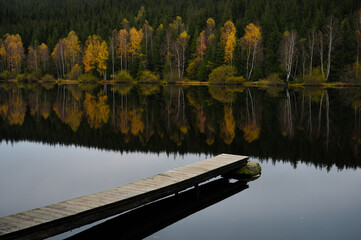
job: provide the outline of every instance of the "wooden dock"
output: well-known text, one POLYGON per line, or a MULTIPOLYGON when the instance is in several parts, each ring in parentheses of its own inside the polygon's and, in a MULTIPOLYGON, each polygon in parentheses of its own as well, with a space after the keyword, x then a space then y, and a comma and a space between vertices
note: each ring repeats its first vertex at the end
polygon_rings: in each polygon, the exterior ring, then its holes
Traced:
POLYGON ((93 222, 124 212, 195 186, 210 179, 236 169, 247 163, 248 157, 236 155, 222 154, 217 156, 203 161, 155 175, 151 177, 112 189, 97 193, 65 201, 55 204, 0 218, 0 239, 41 239, 56 235, 93 222))
POLYGON ((117 239, 126 240, 143 239, 187 217, 212 205, 222 201, 248 188, 248 181, 244 180, 232 181, 222 178, 220 178, 200 185, 198 191, 194 188, 168 197, 140 207, 98 224, 72 236, 65 240, 99 239, 117 239))

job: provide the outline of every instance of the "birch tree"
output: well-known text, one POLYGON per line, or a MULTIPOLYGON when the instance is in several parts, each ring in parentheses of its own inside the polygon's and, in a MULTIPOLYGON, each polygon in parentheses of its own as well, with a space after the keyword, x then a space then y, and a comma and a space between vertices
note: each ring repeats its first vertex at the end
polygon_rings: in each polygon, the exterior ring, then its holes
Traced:
POLYGON ((14 71, 18 72, 20 71, 21 63, 25 56, 24 51, 24 50, 21 38, 19 34, 13 35, 6 34, 5 36, 4 45, 7 66, 10 71, 14 71))
POLYGON ((116 54, 118 38, 118 34, 117 30, 113 30, 112 35, 110 41, 110 50, 111 54, 112 68, 112 77, 114 80, 115 75, 114 66, 115 66, 116 54))
POLYGON ((130 29, 129 33, 129 37, 128 50, 129 54, 131 54, 133 60, 134 57, 139 55, 141 48, 141 44, 143 37, 143 32, 144 31, 140 30, 139 31, 134 27, 130 29))
POLYGON ((40 58, 40 62, 42 65, 44 73, 46 69, 46 65, 48 61, 49 57, 49 51, 47 45, 45 43, 41 43, 43 44, 39 45, 38 50, 40 58))
POLYGON ((356 29, 355 33, 357 45, 356 52, 356 63, 354 67, 355 72, 357 81, 359 78, 359 72, 361 68, 360 63, 360 57, 361 39, 361 8, 357 13, 356 29))
POLYGON ((52 58, 55 65, 58 77, 59 78, 65 78, 66 71, 65 73, 66 64, 65 57, 66 45, 63 39, 60 39, 56 45, 51 55, 52 58))
POLYGON ((109 54, 108 49, 106 42, 102 40, 99 36, 95 35, 91 36, 89 36, 87 42, 86 40, 85 54, 83 59, 84 67, 85 72, 89 72, 94 69, 95 69, 99 72, 100 76, 104 76, 104 79, 106 79, 106 71, 107 67, 106 62, 108 59, 109 54))
POLYGON ((325 77, 324 66, 324 35, 320 30, 318 33, 318 38, 317 42, 319 54, 320 60, 320 66, 321 72, 323 77, 325 77))
POLYGON ((74 65, 78 63, 79 56, 80 52, 80 42, 78 38, 78 37, 74 31, 70 31, 67 37, 63 39, 64 42, 66 46, 65 53, 65 54, 68 67, 67 73, 68 72, 72 69, 74 65))
POLYGON ((253 71, 255 67, 255 63, 258 52, 259 54, 259 50, 261 43, 262 38, 261 31, 261 27, 257 26, 252 23, 249 23, 245 29, 245 34, 241 41, 243 48, 247 51, 246 70, 246 77, 249 81, 250 79, 253 71))
POLYGON ((301 53, 302 67, 302 77, 306 76, 305 75, 306 65, 306 48, 305 44, 306 40, 307 39, 303 38, 299 41, 301 53))
POLYGON ((315 40, 316 32, 315 27, 312 27, 308 32, 308 43, 307 48, 308 46, 309 60, 309 74, 312 75, 313 67, 314 50, 315 46, 315 40))
POLYGON ((190 37, 189 36, 186 31, 183 31, 179 36, 177 40, 175 48, 177 64, 178 68, 178 77, 181 78, 183 77, 184 73, 186 58, 186 50, 188 43, 190 37))
POLYGON ((34 49, 31 45, 28 49, 27 60, 28 69, 32 71, 38 71, 38 63, 39 61, 37 49, 36 46, 34 49))
POLYGON ((127 69, 127 56, 128 50, 127 52, 128 46, 128 41, 129 43, 128 37, 129 39, 129 34, 127 30, 125 29, 121 29, 118 34, 117 51, 118 58, 120 58, 121 64, 121 70, 126 69, 127 69), (124 64, 124 68, 123 66, 124 64))
POLYGON ((221 41, 224 47, 225 52, 224 59, 225 63, 228 64, 232 65, 233 58, 233 54, 236 44, 236 29, 232 21, 227 21, 224 25, 223 29, 222 27, 221 41))
POLYGON ((293 30, 290 32, 286 31, 283 36, 282 45, 281 50, 282 64, 286 72, 286 84, 288 84, 293 68, 293 67, 295 60, 296 52, 297 34, 295 30, 293 30))
POLYGON ((331 66, 332 54, 334 50, 335 46, 334 47, 337 34, 337 27, 338 27, 336 19, 332 16, 329 19, 325 28, 325 35, 327 43, 327 60, 326 77, 326 81, 328 80, 330 73, 331 66))

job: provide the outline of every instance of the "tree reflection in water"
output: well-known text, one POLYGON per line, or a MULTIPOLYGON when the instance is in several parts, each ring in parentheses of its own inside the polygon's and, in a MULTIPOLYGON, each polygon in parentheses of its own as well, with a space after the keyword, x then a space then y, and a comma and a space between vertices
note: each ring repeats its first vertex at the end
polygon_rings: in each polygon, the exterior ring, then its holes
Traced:
POLYGON ((361 93, 359 89, 326 89, 316 88, 294 89, 272 88, 248 88, 212 85, 208 86, 189 86, 171 85, 163 86, 151 84, 140 85, 124 84, 115 84, 108 86, 86 84, 72 85, 49 85, 2 83, 0 87, 0 128, 2 140, 11 141, 28 140, 54 144, 77 145, 122 151, 138 151, 218 154, 224 152, 254 156, 263 159, 275 159, 289 161, 296 167, 298 161, 307 162, 328 169, 334 165, 341 169, 347 167, 355 168, 361 166, 360 158, 361 130, 361 93))

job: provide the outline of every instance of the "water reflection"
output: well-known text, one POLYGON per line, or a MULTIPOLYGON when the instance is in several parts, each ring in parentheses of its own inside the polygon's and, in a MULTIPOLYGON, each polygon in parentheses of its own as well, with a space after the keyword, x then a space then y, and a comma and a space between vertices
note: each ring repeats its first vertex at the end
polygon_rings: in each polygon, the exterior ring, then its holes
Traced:
POLYGON ((178 85, 169 85, 163 86, 150 84, 138 85, 125 84, 109 85, 93 85, 89 84, 69 85, 49 85, 2 83, 0 87, 0 122, 1 140, 13 141, 24 140, 77 145, 124 151, 137 151, 193 153, 206 153, 217 154, 223 152, 231 152, 235 154, 246 154, 264 159, 284 160, 291 162, 295 168, 299 161, 311 163, 319 167, 329 168, 334 165, 341 169, 345 167, 357 168, 361 166, 360 157, 361 133, 361 89, 333 89, 311 88, 300 89, 231 87, 218 85, 185 87, 178 85))
POLYGON ((222 178, 200 186, 199 189, 192 189, 179 194, 150 204, 120 215, 117 217, 100 224, 68 238, 69 240, 97 238, 98 239, 142 239, 180 220, 186 217, 234 195, 248 188, 247 182, 243 181, 230 182, 222 178))

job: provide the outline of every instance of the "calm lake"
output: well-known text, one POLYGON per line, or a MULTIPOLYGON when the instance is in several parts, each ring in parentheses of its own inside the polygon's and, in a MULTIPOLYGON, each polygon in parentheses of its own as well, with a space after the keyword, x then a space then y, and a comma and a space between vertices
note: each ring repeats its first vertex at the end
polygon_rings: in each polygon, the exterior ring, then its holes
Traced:
POLYGON ((0 83, 0 217, 112 188, 157 174, 178 167, 197 162, 221 153, 248 155, 262 166, 261 178, 248 183, 248 187, 238 187, 228 196, 218 196, 214 204, 203 204, 186 213, 186 199, 174 205, 174 212, 161 210, 175 203, 161 203, 152 210, 140 209, 138 215, 125 215, 121 221, 144 218, 144 223, 125 227, 114 219, 111 227, 87 230, 87 226, 53 237, 59 239, 70 237, 81 239, 83 235, 75 235, 83 231, 100 236, 117 238, 120 233, 129 231, 133 227, 140 236, 150 239, 359 239, 361 234, 361 133, 361 89, 354 88, 338 89, 306 88, 295 89, 273 88, 246 88, 234 86, 125 85, 93 85, 89 84, 69 85, 0 83), (147 232, 144 225, 161 218, 169 220, 147 232))

